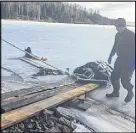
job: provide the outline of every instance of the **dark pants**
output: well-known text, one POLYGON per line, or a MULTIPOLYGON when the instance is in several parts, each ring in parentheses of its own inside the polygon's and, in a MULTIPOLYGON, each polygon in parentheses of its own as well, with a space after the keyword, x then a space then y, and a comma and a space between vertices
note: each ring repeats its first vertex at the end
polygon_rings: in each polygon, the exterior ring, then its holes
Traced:
POLYGON ((129 91, 132 91, 133 87, 132 83, 131 85, 131 80, 134 70, 135 69, 131 70, 130 69, 130 61, 129 59, 117 57, 117 58, 114 65, 114 69, 112 73, 111 74, 111 80, 113 87, 115 91, 119 91, 120 87, 120 80, 121 78, 121 82, 123 86, 123 87, 129 91))

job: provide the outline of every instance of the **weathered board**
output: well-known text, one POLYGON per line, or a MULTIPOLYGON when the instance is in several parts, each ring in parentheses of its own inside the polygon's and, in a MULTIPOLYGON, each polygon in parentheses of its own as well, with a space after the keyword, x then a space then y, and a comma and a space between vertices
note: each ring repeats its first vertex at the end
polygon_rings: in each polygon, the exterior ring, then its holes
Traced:
MULTIPOLYGON (((38 92, 32 93, 26 95, 15 97, 10 97, 6 99, 3 99, 2 102, 2 108, 6 111, 12 110, 26 105, 42 100, 50 97, 64 91, 71 89, 71 84, 70 86, 68 85, 66 86, 62 86, 57 88, 53 88, 50 90, 46 90, 47 88, 44 90, 43 88, 43 90, 38 92)), ((73 84, 72 87, 74 88, 79 85, 73 84)))
POLYGON ((1 98, 3 102, 4 99, 6 99, 10 97, 23 96, 27 95, 31 93, 35 93, 35 92, 47 90, 48 88, 52 88, 58 86, 68 84, 74 82, 76 82, 72 79, 67 77, 54 83, 44 83, 43 85, 39 85, 34 87, 26 88, 13 91, 4 93, 3 92, 1 96, 3 97, 1 98))
POLYGON ((89 84, 82 86, 71 90, 60 93, 54 96, 47 99, 43 100, 40 101, 29 105, 18 109, 7 112, 1 115, 2 116, 1 123, 1 129, 4 129, 11 126, 24 120, 27 119, 27 118, 32 116, 37 113, 46 108, 49 108, 54 106, 65 102, 69 100, 79 96, 94 89, 98 87, 98 85, 94 84, 89 84))

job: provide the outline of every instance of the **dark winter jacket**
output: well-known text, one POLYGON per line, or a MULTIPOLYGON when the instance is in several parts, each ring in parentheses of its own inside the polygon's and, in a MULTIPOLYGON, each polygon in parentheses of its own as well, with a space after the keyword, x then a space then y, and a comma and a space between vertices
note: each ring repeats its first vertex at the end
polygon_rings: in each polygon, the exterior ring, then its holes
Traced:
POLYGON ((119 57, 126 60, 134 60, 135 58, 135 33, 126 28, 124 32, 122 33, 117 33, 115 37, 115 40, 114 45, 111 52, 111 55, 114 55, 116 53, 118 57, 119 57))

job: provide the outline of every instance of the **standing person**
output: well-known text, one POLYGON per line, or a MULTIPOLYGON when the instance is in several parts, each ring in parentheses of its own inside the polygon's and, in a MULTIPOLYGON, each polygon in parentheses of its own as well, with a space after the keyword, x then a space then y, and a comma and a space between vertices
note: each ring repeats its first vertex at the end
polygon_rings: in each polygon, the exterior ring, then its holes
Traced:
POLYGON ((128 92, 126 97, 124 100, 126 103, 131 101, 134 95, 132 89, 133 91, 133 85, 131 84, 131 80, 133 73, 135 69, 135 33, 126 28, 126 20, 123 18, 118 18, 115 22, 115 26, 117 31, 118 31, 115 37, 115 40, 114 45, 112 49, 108 59, 108 63, 111 64, 112 58, 115 54, 115 53, 117 54, 117 58, 114 65, 114 69, 112 73, 111 74, 111 80, 113 87, 113 92, 109 94, 106 94, 106 96, 110 98, 111 97, 119 97, 120 83, 120 79, 123 86, 127 91, 128 92))

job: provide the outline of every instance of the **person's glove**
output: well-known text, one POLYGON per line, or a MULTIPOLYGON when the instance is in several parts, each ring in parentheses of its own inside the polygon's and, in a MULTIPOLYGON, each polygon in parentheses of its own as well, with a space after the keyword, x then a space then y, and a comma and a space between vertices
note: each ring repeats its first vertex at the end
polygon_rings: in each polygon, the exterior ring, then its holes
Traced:
POLYGON ((108 63, 111 64, 112 58, 111 53, 108 59, 108 63))
POLYGON ((135 68, 135 60, 134 58, 131 62, 130 66, 130 70, 136 69, 135 68))

